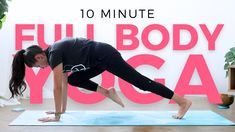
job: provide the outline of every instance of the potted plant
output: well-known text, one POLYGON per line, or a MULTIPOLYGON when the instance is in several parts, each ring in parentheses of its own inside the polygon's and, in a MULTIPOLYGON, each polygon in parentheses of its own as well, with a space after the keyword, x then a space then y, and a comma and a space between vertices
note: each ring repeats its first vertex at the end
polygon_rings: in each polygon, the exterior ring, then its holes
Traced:
POLYGON ((0 0, 0 30, 2 28, 2 24, 3 24, 6 18, 6 14, 4 13, 8 12, 8 5, 7 1, 11 1, 9 0, 0 0))
POLYGON ((224 70, 226 70, 226 78, 228 76, 228 72, 229 66, 234 65, 235 65, 235 47, 234 47, 230 48, 230 49, 225 55, 225 59, 224 70))
MULTIPOLYGON (((230 48, 228 52, 226 53, 224 57, 225 57, 224 71, 225 69, 226 71, 226 77, 228 77, 229 67, 233 65, 235 66, 235 47, 231 47, 233 48, 230 48)), ((220 97, 222 101, 222 104, 218 104, 218 108, 221 109, 228 109, 231 104, 233 103, 234 99, 234 95, 224 94, 226 93, 220 93, 220 97)))

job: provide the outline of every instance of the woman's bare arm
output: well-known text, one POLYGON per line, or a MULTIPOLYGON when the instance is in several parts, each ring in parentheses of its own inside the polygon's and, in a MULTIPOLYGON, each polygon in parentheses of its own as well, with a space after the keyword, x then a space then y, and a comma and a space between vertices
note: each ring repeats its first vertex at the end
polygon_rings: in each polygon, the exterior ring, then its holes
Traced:
MULTIPOLYGON (((61 96, 62 102, 61 100, 62 103, 61 108, 61 112, 64 113, 65 113, 67 106, 67 99, 68 85, 67 79, 68 77, 67 73, 63 73, 62 78, 62 95, 61 93, 62 98, 61 96)), ((55 114, 55 111, 48 111, 45 113, 50 114, 55 114)))
POLYGON ((56 66, 53 70, 54 87, 54 94, 55 110, 55 116, 53 117, 48 117, 37 119, 40 121, 44 122, 48 122, 59 121, 60 119, 60 115, 62 112, 62 82, 63 78, 62 67, 62 63, 60 63, 60 64, 56 66))
POLYGON ((67 79, 68 77, 67 73, 63 73, 62 82, 62 113, 65 113, 67 105, 67 95, 68 87, 68 83, 67 79))
MULTIPOLYGON (((62 80, 63 76, 62 69, 62 63, 60 63, 60 64, 56 66, 53 70, 54 87, 54 96, 55 108, 55 112, 58 113, 62 113, 61 109, 62 107, 62 80)), ((58 119, 61 116, 57 116, 58 119)))

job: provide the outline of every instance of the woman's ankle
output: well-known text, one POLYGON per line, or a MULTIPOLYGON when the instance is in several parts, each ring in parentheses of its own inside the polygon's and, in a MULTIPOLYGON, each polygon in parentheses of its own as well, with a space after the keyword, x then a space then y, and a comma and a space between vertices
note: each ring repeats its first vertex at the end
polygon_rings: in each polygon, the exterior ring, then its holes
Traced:
POLYGON ((181 105, 187 103, 187 99, 185 99, 185 98, 180 96, 176 94, 174 94, 172 98, 172 100, 173 100, 179 105, 181 105))
POLYGON ((108 96, 109 95, 109 91, 106 89, 100 86, 97 86, 97 92, 105 96, 108 96))

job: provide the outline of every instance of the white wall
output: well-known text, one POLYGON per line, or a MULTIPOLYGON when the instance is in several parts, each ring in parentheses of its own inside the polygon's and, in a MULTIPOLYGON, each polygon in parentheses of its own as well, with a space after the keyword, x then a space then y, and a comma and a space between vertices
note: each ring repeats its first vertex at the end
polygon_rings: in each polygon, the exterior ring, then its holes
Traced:
MULTIPOLYGON (((163 77, 166 79, 166 85, 172 89, 174 89, 187 59, 189 54, 199 53, 203 55, 207 63, 218 90, 221 92, 227 91, 227 80, 225 77, 225 71, 223 70, 224 60, 224 55, 230 47, 234 46, 235 38, 235 19, 233 14, 235 11, 234 7, 235 3, 233 0, 228 0, 224 1, 220 0, 115 0, 117 1, 111 0, 14 0, 9 3, 9 11, 7 15, 7 19, 0 33, 0 60, 1 64, 0 67, 1 71, 0 80, 1 84, 0 91, 0 95, 9 96, 8 83, 10 75, 10 69, 12 60, 12 56, 15 52, 15 24, 36 24, 40 23, 45 24, 46 34, 45 32, 46 42, 52 43, 54 39, 54 24, 74 24, 74 36, 79 36, 86 37, 86 24, 95 24, 95 40, 109 43, 115 47, 115 41, 116 32, 115 28, 117 23, 124 23, 134 24, 138 27, 140 32, 147 25, 156 23, 164 25, 168 30, 170 34, 170 41, 166 48, 159 51, 152 51, 145 48, 141 42, 138 49, 130 51, 121 51, 124 58, 127 59, 135 55, 142 53, 152 54, 160 57, 166 61, 166 62, 159 72, 150 66, 141 66, 136 69, 150 78, 163 77), (101 19, 97 18, 93 19, 81 19, 80 9, 94 9, 95 11, 101 9, 137 9, 141 8, 146 9, 155 8, 156 19, 101 19), (194 26, 198 31, 199 36, 197 45, 193 49, 186 51, 172 51, 172 24, 188 24, 194 26), (199 29, 199 24, 207 24, 212 31, 217 24, 224 24, 223 29, 216 43, 216 51, 207 51, 207 42, 201 31, 199 29)), ((52 80, 51 77, 47 80, 44 90, 44 97, 51 97, 52 93, 52 80)), ((197 84, 201 82, 196 72, 190 83, 197 84)), ((150 35, 150 41, 159 41, 158 34, 156 33, 150 35)), ((188 42, 187 34, 183 34, 187 37, 182 37, 182 41, 188 42)), ((23 46, 25 48, 31 43, 25 42, 23 46)), ((94 80, 100 83, 100 77, 98 76, 94 80)), ((27 32, 27 34, 36 34, 36 31, 27 32)), ((137 35, 140 39, 140 34, 137 35)))

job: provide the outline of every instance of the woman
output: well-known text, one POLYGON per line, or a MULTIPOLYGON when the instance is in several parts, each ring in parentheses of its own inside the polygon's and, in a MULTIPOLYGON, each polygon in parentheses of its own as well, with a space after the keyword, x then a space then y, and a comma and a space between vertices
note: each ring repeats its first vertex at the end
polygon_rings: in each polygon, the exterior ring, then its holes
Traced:
POLYGON ((109 45, 104 43, 89 40, 82 38, 66 38, 56 42, 45 50, 43 50, 38 46, 34 45, 29 47, 25 50, 18 51, 14 57, 12 67, 12 76, 9 83, 9 87, 13 97, 22 94, 26 88, 26 83, 24 82, 25 72, 25 64, 29 67, 37 67, 44 68, 49 65, 53 71, 54 86, 54 90, 55 112, 46 112, 49 114, 55 114, 55 116, 38 119, 43 122, 60 121, 60 115, 66 111, 67 99, 67 83, 73 86, 75 86, 98 92, 107 97, 111 99, 115 102, 124 107, 124 105, 121 100, 118 96, 114 88, 106 89, 94 82, 89 79, 96 76, 100 74, 106 70, 139 88, 145 91, 149 91, 153 93, 157 94, 165 98, 174 100, 179 106, 179 110, 177 114, 172 117, 178 119, 184 118, 183 117, 191 105, 192 103, 191 101, 179 96, 169 89, 163 85, 152 80, 142 75, 124 61, 120 54, 116 49, 109 45), (71 72, 69 76, 66 73, 71 72))

